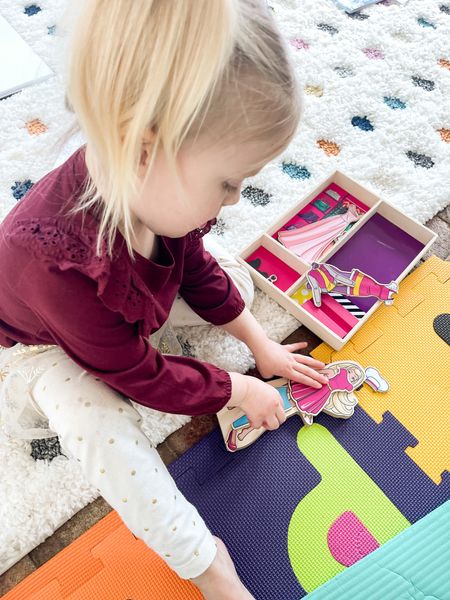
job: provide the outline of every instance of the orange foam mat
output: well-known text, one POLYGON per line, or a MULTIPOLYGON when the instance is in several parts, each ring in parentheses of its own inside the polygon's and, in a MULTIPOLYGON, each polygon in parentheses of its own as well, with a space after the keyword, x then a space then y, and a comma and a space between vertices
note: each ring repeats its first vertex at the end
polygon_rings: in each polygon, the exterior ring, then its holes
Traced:
POLYGON ((200 600, 204 597, 193 584, 180 578, 168 567, 164 561, 141 540, 136 538, 124 524, 117 512, 113 510, 84 534, 3 596, 3 600, 163 600, 171 599, 184 600, 200 600))

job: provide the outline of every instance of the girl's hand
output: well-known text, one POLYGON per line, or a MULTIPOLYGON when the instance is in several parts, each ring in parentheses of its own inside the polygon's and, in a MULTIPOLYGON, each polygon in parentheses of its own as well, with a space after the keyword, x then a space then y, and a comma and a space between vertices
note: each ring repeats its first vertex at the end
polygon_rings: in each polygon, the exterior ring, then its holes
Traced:
POLYGON ((316 388, 320 388, 328 382, 328 378, 324 375, 318 372, 317 369, 324 369, 325 365, 323 362, 316 360, 311 357, 298 354, 293 354, 295 350, 303 349, 307 346, 306 342, 282 345, 268 339, 263 344, 259 344, 258 349, 253 351, 257 367, 261 375, 265 378, 269 378, 277 375, 316 388))
POLYGON ((251 427, 257 429, 262 426, 266 429, 270 430, 277 429, 286 419, 285 413, 281 396, 277 390, 272 386, 255 377, 243 375, 232 372, 229 373, 232 383, 232 394, 230 400, 226 406, 231 407, 238 406, 247 416, 251 427))

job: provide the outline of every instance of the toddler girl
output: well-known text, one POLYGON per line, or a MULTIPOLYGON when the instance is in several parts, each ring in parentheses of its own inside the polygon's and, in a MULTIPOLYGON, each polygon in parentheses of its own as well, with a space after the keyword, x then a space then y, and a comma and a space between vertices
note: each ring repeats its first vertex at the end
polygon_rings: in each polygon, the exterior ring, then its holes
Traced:
POLYGON ((157 552, 180 577, 193 580, 208 600, 252 598, 239 580, 224 544, 209 531, 200 515, 178 490, 158 454, 140 429, 141 418, 133 403, 172 413, 189 415, 214 414, 225 406, 241 406, 253 427, 277 428, 285 419, 278 392, 263 381, 180 355, 168 324, 213 323, 248 344, 263 377, 278 375, 319 388, 327 380, 316 371, 325 364, 292 352, 305 343, 282 346, 268 339, 245 305, 251 303, 252 287, 247 273, 231 256, 207 243, 218 261, 205 249, 202 238, 223 206, 238 203, 243 179, 255 173, 287 146, 296 131, 300 113, 300 98, 288 53, 263 0, 91 0, 85 2, 73 33, 68 69, 67 98, 87 142, 60 166, 41 179, 11 211, 1 225, 0 250, 1 287, 0 291, 1 397, 2 422, 5 433, 27 439, 58 435, 64 451, 77 459, 84 475, 120 515, 131 531, 157 552))

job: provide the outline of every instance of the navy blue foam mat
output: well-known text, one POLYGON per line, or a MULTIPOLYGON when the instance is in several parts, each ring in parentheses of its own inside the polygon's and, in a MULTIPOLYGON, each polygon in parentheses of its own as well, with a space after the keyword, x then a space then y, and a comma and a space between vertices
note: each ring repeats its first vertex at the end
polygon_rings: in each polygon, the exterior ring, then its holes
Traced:
POLYGON ((168 467, 185 497, 195 505, 213 533, 222 539, 230 552, 240 578, 258 600, 301 598, 306 594, 293 573, 287 551, 287 527, 299 500, 320 483, 320 475, 299 451, 296 440, 301 421, 296 418, 287 421, 279 430, 263 436, 248 448, 236 453, 226 451, 220 430, 216 429, 168 467))
MULTIPOLYGON (((293 571, 288 553, 288 530, 294 512, 301 501, 322 482, 320 473, 299 449, 297 437, 302 425, 300 418, 292 417, 278 431, 268 432, 246 449, 233 453, 227 452, 220 430, 216 429, 168 467, 184 496, 196 506, 212 532, 224 540, 235 563, 239 576, 257 600, 279 600, 303 598, 306 594, 293 571)), ((441 485, 437 485, 404 453, 405 447, 416 444, 416 440, 401 424, 387 413, 382 424, 376 424, 358 405, 351 419, 342 420, 320 415, 317 420, 331 435, 406 518, 412 524, 450 498, 450 478, 444 477, 441 485)), ((380 507, 379 518, 383 519, 384 514, 380 507)), ((317 517, 322 518, 319 505, 317 517)))

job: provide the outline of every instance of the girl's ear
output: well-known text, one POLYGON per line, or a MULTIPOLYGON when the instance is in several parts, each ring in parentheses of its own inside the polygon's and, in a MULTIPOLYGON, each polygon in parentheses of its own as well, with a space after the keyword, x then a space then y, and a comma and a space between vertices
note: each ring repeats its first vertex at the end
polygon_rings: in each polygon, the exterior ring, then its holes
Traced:
POLYGON ((147 166, 149 157, 149 146, 144 144, 142 144, 140 158, 140 167, 144 168, 144 170, 147 166))
POLYGON ((149 160, 150 153, 150 149, 154 142, 156 137, 156 128, 155 126, 150 129, 147 129, 144 133, 141 146, 140 166, 146 168, 148 164, 149 160))

